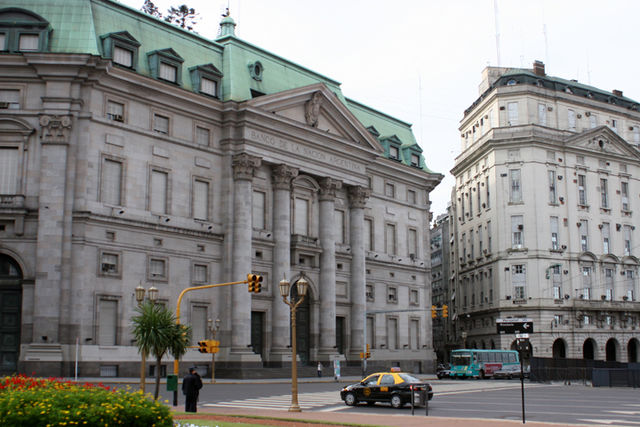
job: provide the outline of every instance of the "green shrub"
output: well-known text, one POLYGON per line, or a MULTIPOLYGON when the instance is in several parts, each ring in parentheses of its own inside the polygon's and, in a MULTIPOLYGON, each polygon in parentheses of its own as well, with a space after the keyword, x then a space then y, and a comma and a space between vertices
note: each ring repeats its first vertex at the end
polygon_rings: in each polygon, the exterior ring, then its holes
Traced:
POLYGON ((19 375, 0 378, 0 425, 5 426, 106 426, 136 426, 145 427, 154 426, 161 427, 174 425, 168 407, 139 392, 132 392, 110 388, 102 385, 82 384, 51 378, 47 379, 33 378, 19 375))

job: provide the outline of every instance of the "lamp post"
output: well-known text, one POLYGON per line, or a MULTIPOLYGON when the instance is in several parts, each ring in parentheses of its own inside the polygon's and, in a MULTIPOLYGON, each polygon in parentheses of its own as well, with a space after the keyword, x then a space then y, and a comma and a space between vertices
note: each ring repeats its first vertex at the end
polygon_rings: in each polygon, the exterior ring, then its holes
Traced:
POLYGON ((460 334, 463 341, 463 348, 466 348, 466 344, 467 332, 462 330, 460 334))
MULTIPOLYGON (((141 353, 140 383, 140 390, 145 394, 146 366, 146 360, 147 356, 146 351, 142 350, 141 353)), ((140 282, 138 286, 135 289, 135 296, 138 306, 140 307, 144 301, 146 291, 140 282)), ((148 296, 149 300, 154 304, 158 297, 158 289, 152 285, 148 291, 148 296)))
MULTIPOLYGON (((207 322, 208 322, 208 328, 212 335, 212 339, 215 340, 216 338, 217 332, 219 331, 221 320, 217 317, 215 321, 215 325, 214 327, 214 322, 213 320, 209 318, 207 322)), ((211 378, 211 383, 215 383, 215 353, 212 353, 211 378)))
POLYGON ((292 401, 288 412, 301 412, 298 402, 297 377, 297 357, 296 334, 296 309, 301 303, 303 301, 308 289, 308 282, 302 277, 296 282, 298 298, 298 301, 288 300, 287 299, 290 289, 290 283, 287 281, 285 276, 279 283, 280 294, 283 298, 283 301, 290 307, 291 313, 291 327, 292 367, 292 401))

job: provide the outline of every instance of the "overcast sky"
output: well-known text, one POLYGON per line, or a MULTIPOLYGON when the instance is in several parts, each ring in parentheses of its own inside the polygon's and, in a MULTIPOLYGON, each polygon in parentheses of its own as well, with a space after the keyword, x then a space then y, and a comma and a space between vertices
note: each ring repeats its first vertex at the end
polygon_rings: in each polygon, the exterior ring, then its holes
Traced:
MULTIPOLYGON (((638 19, 640 15, 640 1, 634 0, 439 0, 339 0, 308 1, 302 0, 155 0, 162 13, 171 5, 187 4, 201 14, 195 31, 208 38, 215 39, 222 13, 229 4, 232 18, 237 22, 236 35, 244 40, 340 82, 345 96, 412 124, 415 136, 423 150, 429 168, 446 176, 431 195, 434 218, 445 211, 454 181, 449 173, 460 150, 459 123, 465 110, 477 98, 481 72, 486 66, 531 67, 534 60, 543 60, 548 74, 589 84, 605 90, 622 89, 625 96, 640 101, 640 55, 638 51, 638 19), (496 32, 500 41, 499 65, 496 32), (497 4, 497 32, 494 5, 497 4)), ((119 0, 129 6, 140 8, 145 0, 119 0)))

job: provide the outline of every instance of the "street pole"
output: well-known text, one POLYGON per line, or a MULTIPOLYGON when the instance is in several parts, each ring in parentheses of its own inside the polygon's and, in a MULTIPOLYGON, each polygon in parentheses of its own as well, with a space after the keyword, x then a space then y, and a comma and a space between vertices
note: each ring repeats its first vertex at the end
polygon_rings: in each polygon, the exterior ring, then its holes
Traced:
POLYGON ((288 412, 301 412, 298 402, 297 372, 297 352, 296 319, 296 312, 297 304, 295 305, 291 305, 292 333, 292 401, 288 412))
MULTIPOLYGON (((214 323, 212 319, 208 319, 208 321, 209 329, 212 335, 212 339, 215 340, 217 335, 217 333, 220 327, 220 322, 221 322, 219 318, 218 317, 215 321, 215 326, 214 328, 214 323)), ((215 358, 216 352, 212 353, 211 377, 211 384, 215 383, 215 358)))

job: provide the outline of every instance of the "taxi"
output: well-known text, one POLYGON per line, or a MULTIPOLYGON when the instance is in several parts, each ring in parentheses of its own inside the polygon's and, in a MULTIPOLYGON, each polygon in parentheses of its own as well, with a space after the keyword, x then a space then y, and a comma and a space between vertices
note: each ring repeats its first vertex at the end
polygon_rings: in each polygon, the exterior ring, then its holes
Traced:
MULTIPOLYGON (((372 405, 378 402, 389 402, 393 408, 400 408, 406 404, 411 402, 411 398, 413 390, 427 390, 429 401, 433 396, 432 387, 427 383, 408 373, 401 372, 399 368, 393 368, 388 372, 384 372, 374 373, 364 378, 361 382, 344 387, 341 391, 341 398, 347 406, 352 406, 362 402, 372 405)), ((413 402, 417 403, 418 399, 413 402)))

